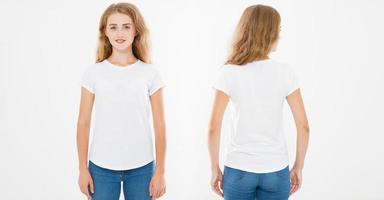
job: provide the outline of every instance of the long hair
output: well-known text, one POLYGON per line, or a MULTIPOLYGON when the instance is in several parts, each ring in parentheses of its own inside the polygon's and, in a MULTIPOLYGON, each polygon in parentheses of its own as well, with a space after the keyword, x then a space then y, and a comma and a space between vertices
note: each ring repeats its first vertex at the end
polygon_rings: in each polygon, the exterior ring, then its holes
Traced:
POLYGON ((253 61, 267 57, 272 50, 273 45, 277 40, 279 36, 280 24, 281 19, 279 13, 273 8, 268 6, 262 5, 254 5, 249 7, 244 11, 240 20, 237 26, 234 36, 231 48, 231 52, 228 57, 226 63, 227 64, 243 65, 253 61))
POLYGON ((109 16, 115 13, 119 13, 127 15, 132 19, 134 26, 136 30, 136 35, 132 44, 132 50, 135 57, 142 61, 146 63, 150 63, 149 46, 149 32, 146 26, 143 18, 136 6, 132 4, 128 3, 116 3, 118 4, 113 4, 108 7, 104 12, 101 17, 99 25, 99 33, 98 46, 96 56, 96 63, 101 62, 109 57, 112 53, 112 46, 109 41, 105 33, 106 28, 107 24, 107 20, 109 16))

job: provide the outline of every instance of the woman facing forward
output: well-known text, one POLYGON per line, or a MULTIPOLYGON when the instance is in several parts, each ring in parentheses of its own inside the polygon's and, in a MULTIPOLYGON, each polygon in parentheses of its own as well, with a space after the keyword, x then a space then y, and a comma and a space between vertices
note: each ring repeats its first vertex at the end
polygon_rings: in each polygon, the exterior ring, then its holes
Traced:
POLYGON ((211 185, 212 189, 227 200, 256 200, 286 199, 301 187, 302 179, 302 171, 309 138, 309 127, 298 83, 291 68, 269 58, 269 53, 275 50, 278 42, 280 29, 280 15, 274 8, 262 5, 257 5, 246 8, 237 27, 231 53, 225 65, 220 68, 217 79, 213 85, 216 90, 215 98, 210 122, 208 142, 211 161, 212 176, 211 185), (288 154, 282 126, 282 118, 283 104, 286 99, 293 114, 297 130, 297 143, 296 160, 290 172, 288 154), (219 166, 219 155, 220 131, 224 112, 230 100, 234 110, 232 135, 228 149, 223 176, 219 166))
POLYGON ((164 85, 156 69, 148 64, 149 60, 147 38, 148 32, 142 16, 134 5, 127 3, 117 3, 108 7, 102 15, 99 27, 99 43, 96 64, 87 68, 83 75, 82 82, 81 99, 77 130, 77 142, 79 161, 79 185, 81 190, 89 199, 102 200, 119 200, 121 184, 123 182, 123 191, 125 199, 141 200, 158 198, 165 193, 164 165, 166 141, 161 89, 164 85), (156 162, 154 162, 152 134, 150 120, 151 108, 155 133, 156 162), (88 146, 92 112, 93 107, 95 118, 92 122, 93 128, 93 136, 90 149, 88 166, 88 146))

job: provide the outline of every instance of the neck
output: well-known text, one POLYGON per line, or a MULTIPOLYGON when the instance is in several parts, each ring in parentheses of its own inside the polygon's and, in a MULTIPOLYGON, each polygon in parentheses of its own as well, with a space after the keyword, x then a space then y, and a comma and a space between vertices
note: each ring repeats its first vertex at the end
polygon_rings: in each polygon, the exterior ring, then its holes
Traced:
POLYGON ((133 54, 132 48, 131 47, 126 50, 122 51, 114 49, 111 55, 108 59, 111 63, 119 65, 124 66, 135 63, 137 60, 137 59, 133 54))

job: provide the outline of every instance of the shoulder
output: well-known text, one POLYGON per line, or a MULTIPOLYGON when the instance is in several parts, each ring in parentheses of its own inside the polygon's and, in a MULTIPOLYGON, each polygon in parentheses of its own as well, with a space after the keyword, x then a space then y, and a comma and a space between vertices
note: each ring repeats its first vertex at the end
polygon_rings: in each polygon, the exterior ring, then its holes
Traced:
POLYGON ((94 63, 86 66, 84 70, 84 73, 95 73, 95 72, 100 70, 104 64, 103 62, 98 62, 100 63, 94 63))
POLYGON ((296 72, 294 67, 287 63, 286 63, 275 61, 276 70, 280 77, 282 77, 282 80, 296 80, 297 78, 296 72))
POLYGON ((159 70, 157 65, 152 63, 146 63, 142 61, 137 61, 139 62, 138 64, 141 70, 146 73, 150 75, 155 75, 159 73, 159 70))
POLYGON ((271 59, 265 63, 269 64, 267 65, 276 66, 278 68, 284 68, 282 67, 287 66, 287 63, 277 60, 273 59, 271 59))
POLYGON ((156 69, 154 68, 156 68, 155 64, 151 63, 146 63, 140 60, 137 61, 139 66, 143 69, 150 71, 155 71, 156 69))
POLYGON ((271 67, 273 67, 277 72, 284 73, 290 73, 292 70, 291 66, 287 63, 276 60, 271 59, 268 63, 270 66, 271 67))
POLYGON ((226 74, 227 74, 240 69, 241 66, 237 65, 229 64, 225 64, 221 66, 218 69, 219 73, 226 74))

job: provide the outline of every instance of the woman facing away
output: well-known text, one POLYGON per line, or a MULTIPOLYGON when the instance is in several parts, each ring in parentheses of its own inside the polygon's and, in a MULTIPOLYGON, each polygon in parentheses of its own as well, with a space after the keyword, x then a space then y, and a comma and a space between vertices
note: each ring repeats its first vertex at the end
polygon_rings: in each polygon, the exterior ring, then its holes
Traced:
POLYGON ((228 200, 256 200, 286 199, 300 188, 302 183, 302 172, 309 139, 309 127, 298 83, 293 72, 289 67, 269 58, 269 53, 275 50, 278 42, 280 29, 280 15, 274 8, 262 5, 255 5, 247 8, 242 15, 236 30, 231 53, 225 65, 220 68, 217 79, 213 86, 216 90, 210 123, 208 141, 212 173, 211 186, 214 191, 228 200), (289 172, 288 153, 282 127, 282 115, 283 105, 285 98, 289 105, 295 121, 297 132, 297 138, 296 161, 289 172), (233 104, 234 112, 232 122, 232 135, 228 149, 223 176, 219 166, 219 152, 220 134, 223 115, 229 101, 233 104))
POLYGON ((79 185, 82 193, 86 195, 88 199, 103 200, 118 200, 121 192, 121 181, 123 184, 123 191, 125 199, 155 199, 165 194, 165 186, 164 169, 166 142, 162 94, 161 89, 164 85, 158 72, 153 66, 149 65, 148 31, 143 18, 135 6, 128 3, 111 4, 102 15, 99 26, 99 42, 96 63, 85 70, 82 79, 81 99, 77 130, 77 143, 79 162, 79 185), (88 146, 92 112, 94 107, 93 136, 90 149, 88 166, 88 146), (152 110, 152 113, 156 153, 156 161, 154 161, 150 114, 152 110))

